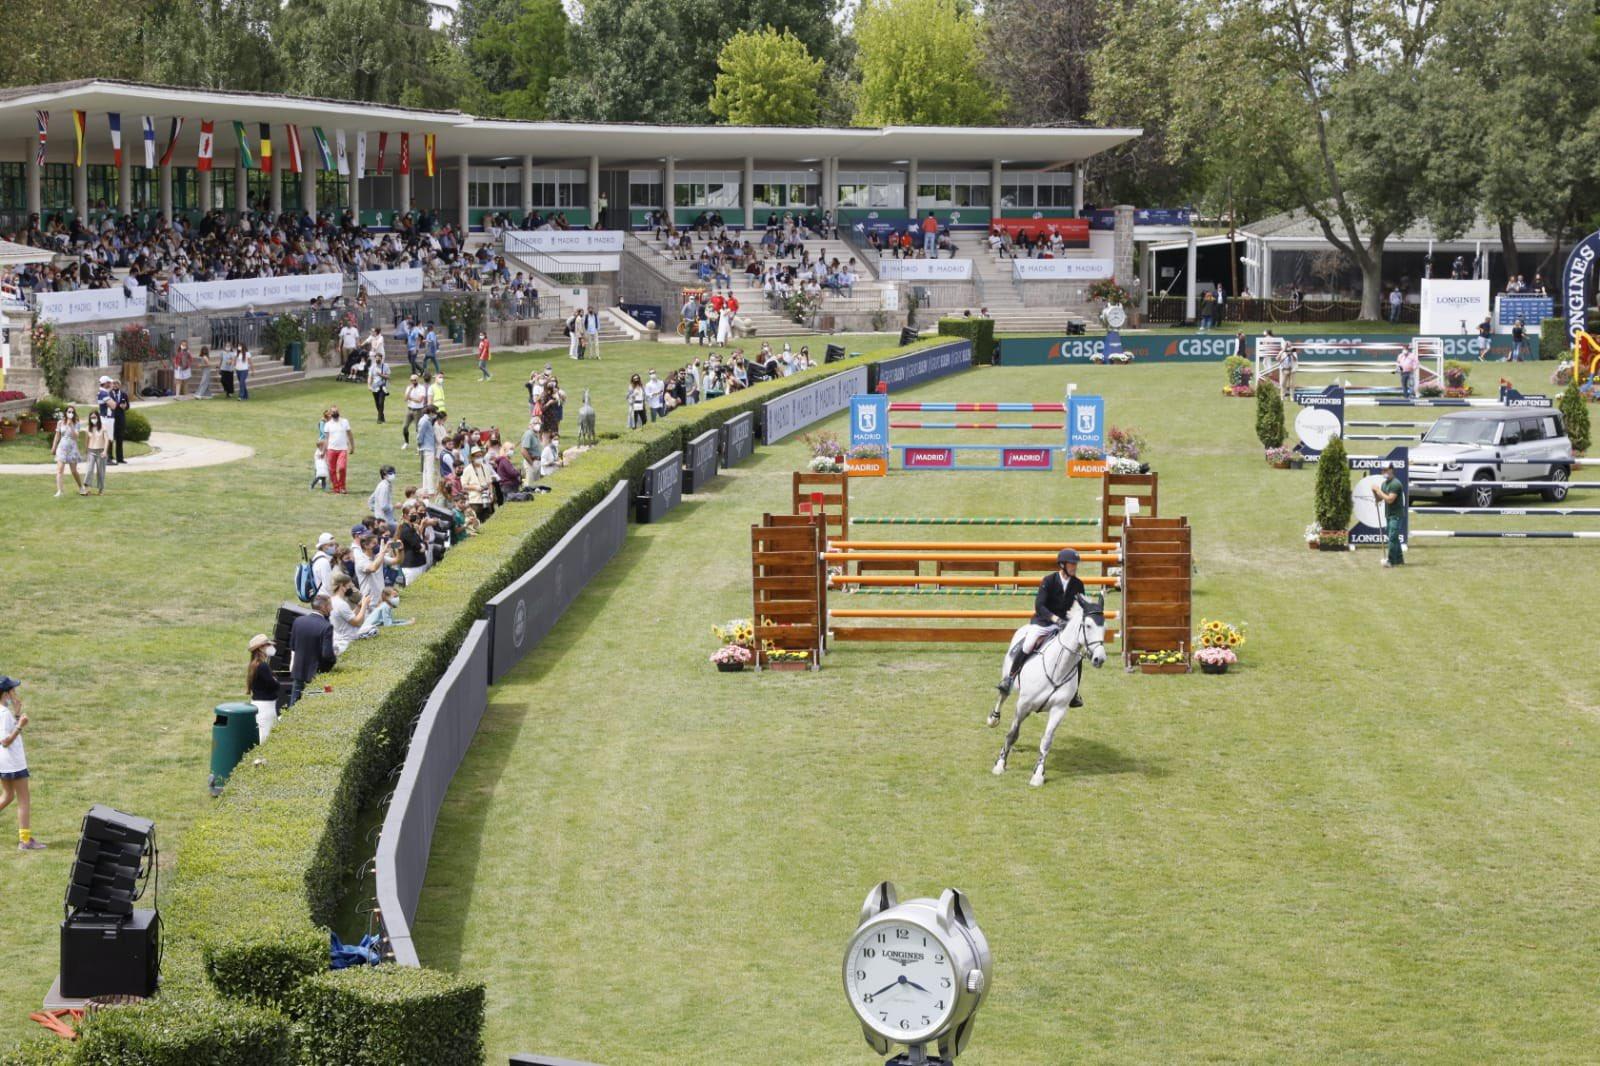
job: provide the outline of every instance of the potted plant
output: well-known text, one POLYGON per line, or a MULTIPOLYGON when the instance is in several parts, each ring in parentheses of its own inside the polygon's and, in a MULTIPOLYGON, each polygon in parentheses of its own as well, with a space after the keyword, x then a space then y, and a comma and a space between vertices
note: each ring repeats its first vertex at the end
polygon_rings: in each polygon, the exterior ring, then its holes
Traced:
POLYGON ((770 641, 764 651, 764 659, 769 669, 784 671, 799 671, 809 668, 812 653, 806 651, 778 649, 770 645, 770 641))
POLYGON ((1175 650, 1145 651, 1136 653, 1134 661, 1141 673, 1156 674, 1189 673, 1188 653, 1181 647, 1175 650))
POLYGON ((54 433, 60 413, 66 406, 66 402, 53 395, 47 395, 36 401, 34 409, 37 414, 40 423, 39 430, 44 433, 54 433))
POLYGON ((1222 620, 1202 619, 1195 660, 1201 663, 1203 672, 1210 673, 1225 673, 1229 664, 1237 661, 1236 649, 1245 643, 1245 624, 1236 625, 1222 620))
POLYGON ((1320 526, 1316 523, 1312 522, 1304 529, 1304 538, 1310 550, 1315 551, 1319 549, 1321 530, 1320 526))
POLYGON ((8 418, 0 418, 0 441, 11 441, 15 439, 18 433, 18 426, 16 422, 8 418))
POLYGON ((745 666, 753 660, 753 654, 749 648, 736 644, 726 644, 711 654, 710 661, 715 664, 719 672, 740 672, 744 670, 745 666))
POLYGON ((1451 398, 1463 398, 1472 395, 1472 388, 1466 383, 1471 369, 1460 363, 1453 361, 1446 363, 1444 371, 1444 395, 1451 398))
POLYGON ((1141 461, 1143 452, 1148 448, 1146 440, 1135 429, 1113 425, 1108 428, 1106 439, 1106 456, 1136 461, 1141 461))
POLYGON ((22 435, 33 435, 39 432, 40 420, 36 410, 30 410, 21 414, 17 424, 22 435))
POLYGON ((1275 469, 1289 469, 1294 455, 1289 448, 1280 445, 1266 448, 1264 453, 1266 462, 1275 469))
POLYGON ((1348 551, 1348 531, 1340 529, 1324 529, 1319 532, 1318 545, 1319 550, 1326 551, 1348 551))
POLYGON ((1319 528, 1319 546, 1324 550, 1344 550, 1348 542, 1347 532, 1353 507, 1347 456, 1342 438, 1333 437, 1320 455, 1314 482, 1314 509, 1316 522, 1319 528))
POLYGON ((1200 665, 1202 673, 1209 674, 1225 674, 1231 664, 1238 661, 1237 654, 1228 648, 1216 647, 1204 647, 1196 651, 1194 658, 1200 665))
POLYGON ((1306 458, 1304 453, 1300 448, 1298 442, 1294 447, 1290 449, 1290 455, 1289 464, 1291 469, 1300 470, 1304 468, 1306 458))
POLYGON ((823 431, 813 434, 803 434, 801 440, 808 448, 812 456, 806 467, 814 473, 838 473, 845 469, 844 453, 845 449, 837 434, 829 431, 823 431))
POLYGON ((713 625, 712 632, 723 645, 708 658, 720 672, 739 672, 754 659, 753 645, 754 627, 749 619, 735 618, 721 625, 713 625))

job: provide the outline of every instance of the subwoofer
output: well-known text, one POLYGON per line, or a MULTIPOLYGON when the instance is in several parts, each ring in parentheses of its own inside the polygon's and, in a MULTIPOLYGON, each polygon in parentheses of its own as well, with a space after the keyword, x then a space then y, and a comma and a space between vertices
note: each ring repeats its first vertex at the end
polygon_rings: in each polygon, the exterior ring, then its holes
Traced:
POLYGON ((75 915, 61 923, 61 962, 60 991, 64 997, 78 999, 117 994, 150 997, 156 992, 160 960, 160 918, 154 909, 137 909, 124 918, 75 915))

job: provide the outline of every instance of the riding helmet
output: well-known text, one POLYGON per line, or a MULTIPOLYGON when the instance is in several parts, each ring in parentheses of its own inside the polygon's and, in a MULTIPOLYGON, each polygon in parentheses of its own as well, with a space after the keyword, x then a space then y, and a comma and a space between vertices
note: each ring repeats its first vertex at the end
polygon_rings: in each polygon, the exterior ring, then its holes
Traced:
POLYGON ((1057 560, 1058 566, 1079 563, 1080 559, 1079 553, 1075 550, 1069 548, 1058 551, 1057 560))

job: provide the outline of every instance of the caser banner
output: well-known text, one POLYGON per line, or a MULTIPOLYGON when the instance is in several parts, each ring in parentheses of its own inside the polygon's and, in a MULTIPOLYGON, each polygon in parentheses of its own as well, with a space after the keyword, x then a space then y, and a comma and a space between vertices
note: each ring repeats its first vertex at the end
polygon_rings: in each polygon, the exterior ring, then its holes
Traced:
MULTIPOLYGON (((1161 333, 1120 333, 1121 348, 1135 363, 1218 362, 1233 354, 1235 342, 1233 336, 1161 333)), ((999 363, 1008 366, 1103 362, 1106 356, 1104 336, 1008 337, 999 342, 999 363)), ((1476 337, 1457 334, 1439 336, 1446 359, 1477 359, 1476 337)), ((1323 336, 1293 338, 1297 340, 1348 343, 1394 343, 1411 337, 1393 334, 1331 334, 1323 336)), ((1301 354, 1301 363, 1348 360, 1348 352, 1331 351, 1321 352, 1312 351, 1301 354)), ((1491 341, 1490 357, 1503 358, 1510 354, 1510 335, 1496 335, 1491 341)), ((1526 340, 1531 360, 1539 357, 1539 338, 1531 329, 1526 340)))

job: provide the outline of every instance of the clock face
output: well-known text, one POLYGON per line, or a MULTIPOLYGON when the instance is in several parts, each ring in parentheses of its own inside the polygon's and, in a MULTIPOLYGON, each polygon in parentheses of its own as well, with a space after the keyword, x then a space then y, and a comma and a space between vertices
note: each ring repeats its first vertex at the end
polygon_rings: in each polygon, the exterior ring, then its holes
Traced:
POLYGON ((846 954, 844 982, 852 1006, 869 1028, 898 1043, 924 1042, 941 1031, 953 1010, 958 991, 956 969, 947 950, 936 936, 916 924, 893 920, 865 925, 854 937, 846 954))

